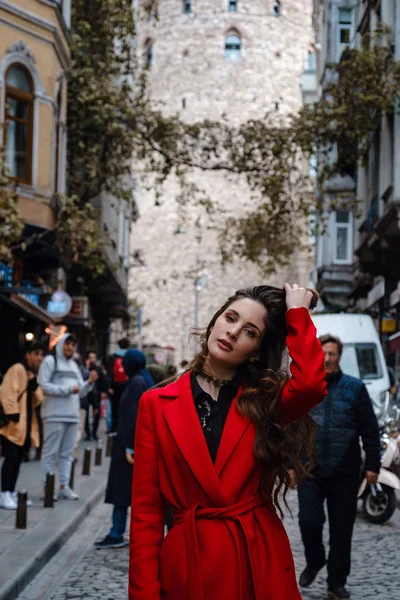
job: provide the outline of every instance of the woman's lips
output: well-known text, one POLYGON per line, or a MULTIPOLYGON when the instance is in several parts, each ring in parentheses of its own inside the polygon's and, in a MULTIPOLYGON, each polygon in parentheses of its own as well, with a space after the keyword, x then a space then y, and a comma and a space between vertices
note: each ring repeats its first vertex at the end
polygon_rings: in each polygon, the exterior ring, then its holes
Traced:
POLYGON ((218 344, 220 348, 226 351, 232 351, 233 349, 232 345, 228 342, 225 340, 217 340, 218 344))

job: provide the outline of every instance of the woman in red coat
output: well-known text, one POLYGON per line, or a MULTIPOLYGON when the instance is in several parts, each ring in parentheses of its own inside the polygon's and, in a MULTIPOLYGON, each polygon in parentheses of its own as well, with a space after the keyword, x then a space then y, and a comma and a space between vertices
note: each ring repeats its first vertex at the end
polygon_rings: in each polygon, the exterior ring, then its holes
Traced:
POLYGON ((325 392, 324 357, 308 310, 314 299, 310 290, 285 284, 285 291, 265 285, 238 291, 213 317, 202 339, 201 351, 192 362, 188 371, 172 384, 146 392, 141 399, 135 437, 134 472, 131 516, 129 600, 300 600, 289 541, 276 510, 290 483, 287 466, 294 468, 297 480, 308 471, 303 457, 311 452, 313 427, 307 412, 324 398, 325 392), (173 508, 174 525, 164 540, 165 502, 173 508), (281 369, 287 346, 291 359, 291 378, 281 369))

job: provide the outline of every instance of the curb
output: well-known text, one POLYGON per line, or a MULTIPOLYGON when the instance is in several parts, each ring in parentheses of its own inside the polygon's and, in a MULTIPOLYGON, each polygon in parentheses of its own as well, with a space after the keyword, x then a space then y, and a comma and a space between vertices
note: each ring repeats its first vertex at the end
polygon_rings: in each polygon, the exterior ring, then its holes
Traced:
MULTIPOLYGON (((81 506, 76 510, 72 510, 71 503, 57 506, 52 514, 33 529, 18 543, 2 555, 1 560, 3 564, 7 562, 7 570, 9 574, 6 581, 0 567, 0 600, 15 600, 22 591, 54 556, 64 544, 75 532, 84 519, 97 505, 104 497, 106 486, 103 473, 99 473, 100 484, 91 494, 89 487, 87 496, 81 506), (49 533, 49 528, 54 525, 55 533, 49 533), (23 554, 27 554, 27 550, 31 555, 25 559, 23 554), (29 546, 33 551, 29 552, 29 546)), ((84 490, 82 485, 81 492, 84 497, 84 490)), ((84 487, 90 486, 88 481, 84 487)), ((96 478, 92 476, 91 483, 96 478)))

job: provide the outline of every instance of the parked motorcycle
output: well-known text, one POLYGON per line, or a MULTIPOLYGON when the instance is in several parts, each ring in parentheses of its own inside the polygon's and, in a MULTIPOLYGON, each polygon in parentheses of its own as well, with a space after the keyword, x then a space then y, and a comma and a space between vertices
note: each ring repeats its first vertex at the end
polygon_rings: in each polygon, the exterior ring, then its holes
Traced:
POLYGON ((396 491, 400 490, 400 435, 396 421, 389 421, 381 430, 381 468, 377 484, 367 485, 366 479, 364 478, 359 489, 358 498, 363 500, 363 511, 365 518, 371 522, 380 524, 384 523, 390 519, 395 511, 397 504, 396 491))

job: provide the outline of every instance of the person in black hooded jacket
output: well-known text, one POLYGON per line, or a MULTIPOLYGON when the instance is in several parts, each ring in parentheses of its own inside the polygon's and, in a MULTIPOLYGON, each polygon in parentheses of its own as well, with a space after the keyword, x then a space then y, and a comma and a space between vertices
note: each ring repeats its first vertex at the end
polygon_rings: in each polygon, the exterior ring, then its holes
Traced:
POLYGON ((340 369, 339 364, 343 346, 339 339, 331 335, 327 335, 320 338, 325 357, 326 378, 328 394, 322 403, 313 408, 310 413, 317 425, 316 452, 316 468, 312 476, 298 487, 299 507, 299 522, 304 546, 307 565, 300 577, 300 586, 307 587, 313 582, 321 568, 326 564, 325 551, 322 539, 323 526, 325 521, 324 502, 327 501, 330 533, 330 548, 327 565, 328 573, 328 596, 337 600, 349 598, 351 594, 345 587, 351 564, 351 544, 353 528, 356 516, 358 490, 360 483, 361 455, 360 438, 365 452, 365 470, 368 484, 376 483, 380 468, 380 437, 378 424, 367 389, 361 380, 344 374, 340 369))
POLYGON ((122 396, 119 411, 118 431, 113 446, 112 455, 108 479, 105 502, 114 505, 112 519, 112 526, 107 536, 94 544, 98 548, 118 548, 129 544, 124 539, 128 509, 131 504, 131 497, 134 457, 134 444, 136 423, 140 398, 145 391, 154 385, 152 378, 146 367, 146 357, 140 350, 132 349, 127 351, 123 358, 123 365, 125 372, 129 378, 129 382, 122 396))

